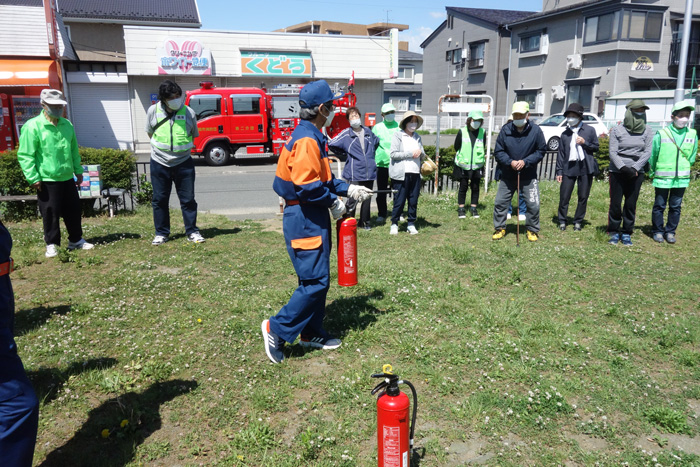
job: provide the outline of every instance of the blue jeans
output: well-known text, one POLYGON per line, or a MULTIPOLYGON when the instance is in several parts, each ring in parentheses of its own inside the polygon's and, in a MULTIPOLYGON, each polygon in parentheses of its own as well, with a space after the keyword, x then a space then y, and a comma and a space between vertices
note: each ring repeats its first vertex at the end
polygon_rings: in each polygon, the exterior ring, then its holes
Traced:
POLYGON ((660 188, 655 188, 655 200, 652 211, 652 234, 661 233, 663 234, 668 233, 675 234, 680 219, 682 199, 686 188, 672 188, 668 189, 660 188), (666 225, 664 227, 664 212, 668 201, 669 212, 666 225))
POLYGON ((197 204, 194 197, 195 169, 193 159, 189 158, 186 162, 173 167, 166 167, 151 159, 150 163, 151 181, 153 188, 153 198, 152 202, 154 223, 156 235, 169 236, 170 230, 169 201, 173 183, 174 183, 180 203, 186 235, 199 231, 196 225, 197 215, 197 204))
POLYGON ((406 173, 403 180, 392 180, 392 188, 398 191, 394 199, 391 220, 392 224, 398 224, 400 217, 407 200, 408 202, 408 210, 407 217, 408 225, 414 225, 417 218, 417 211, 418 199, 420 194, 421 184, 421 179, 420 174, 412 173, 406 173))
MULTIPOLYGON (((521 214, 524 214, 527 210, 525 201, 524 196, 521 192, 519 195, 519 209, 521 214)), ((512 214, 513 212, 513 208, 512 204, 509 204, 508 209, 508 214, 512 214)))

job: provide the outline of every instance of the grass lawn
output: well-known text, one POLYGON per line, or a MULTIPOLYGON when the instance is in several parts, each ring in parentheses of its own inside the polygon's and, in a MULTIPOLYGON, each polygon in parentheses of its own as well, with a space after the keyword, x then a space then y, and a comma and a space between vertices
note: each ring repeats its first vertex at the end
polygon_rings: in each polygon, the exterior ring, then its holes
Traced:
POLYGON ((283 364, 271 365, 264 352, 259 324, 286 303, 297 284, 281 233, 281 220, 238 222, 203 214, 198 221, 207 242, 196 246, 185 241, 179 211, 172 212, 174 240, 156 248, 150 245, 153 233, 150 210, 85 220, 85 237, 97 247, 45 259, 40 221, 9 224, 14 240, 17 343, 19 351, 42 402, 35 464, 49 466, 197 465, 250 466, 376 466, 375 401, 369 376, 391 362, 396 373, 416 384, 419 399, 414 466, 464 465, 469 462, 506 466, 533 465, 700 466, 700 182, 695 182, 686 194, 677 245, 655 244, 649 236, 653 188, 645 183, 638 205, 634 247, 606 244, 607 183, 595 183, 583 232, 559 232, 554 222, 558 199, 558 184, 542 182, 541 241, 515 246, 514 219, 504 240, 491 241, 494 187, 482 198, 481 219, 457 219, 455 193, 420 196, 418 235, 388 236, 389 225, 358 234, 360 285, 346 289, 336 285, 335 258, 331 260, 332 284, 327 303, 326 329, 344 340, 336 351, 309 351, 292 344, 283 364))

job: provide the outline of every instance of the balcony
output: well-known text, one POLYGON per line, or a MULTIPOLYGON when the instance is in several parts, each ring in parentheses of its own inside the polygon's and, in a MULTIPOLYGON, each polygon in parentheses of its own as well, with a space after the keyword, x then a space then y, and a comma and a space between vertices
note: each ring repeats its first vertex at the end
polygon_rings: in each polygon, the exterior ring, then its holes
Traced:
POLYGON ((483 68, 484 64, 484 58, 475 58, 477 59, 472 59, 468 61, 468 69, 472 69, 483 68))
MULTIPOLYGON (((700 65, 700 41, 689 41, 689 50, 687 63, 688 67, 700 65)), ((681 40, 674 40, 671 44, 670 56, 669 61, 669 66, 675 67, 679 66, 681 53, 681 40)))

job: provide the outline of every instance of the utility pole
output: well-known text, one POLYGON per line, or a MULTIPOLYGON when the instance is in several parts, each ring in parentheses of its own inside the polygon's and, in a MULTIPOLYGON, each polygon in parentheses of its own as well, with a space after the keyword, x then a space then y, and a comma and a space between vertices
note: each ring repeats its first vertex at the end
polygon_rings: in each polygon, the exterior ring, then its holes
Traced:
POLYGON ((685 99, 685 82, 689 48, 689 42, 691 33, 693 0, 686 0, 686 6, 684 18, 681 48, 681 52, 679 58, 679 62, 677 80, 677 85, 674 94, 674 102, 679 102, 685 99))

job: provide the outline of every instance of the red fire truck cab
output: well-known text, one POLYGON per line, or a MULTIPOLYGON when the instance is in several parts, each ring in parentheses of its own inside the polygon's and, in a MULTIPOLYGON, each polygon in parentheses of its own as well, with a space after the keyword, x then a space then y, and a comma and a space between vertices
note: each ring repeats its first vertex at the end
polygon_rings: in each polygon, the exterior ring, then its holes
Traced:
MULTIPOLYGON (((200 89, 186 92, 186 104, 195 111, 199 135, 194 141, 193 155, 203 155, 208 165, 221 166, 229 163, 231 159, 263 158, 278 157, 282 148, 299 122, 299 110, 298 95, 303 85, 279 85, 269 90, 251 87, 229 88, 215 88, 211 82, 201 82, 200 89)), ((347 107, 355 105, 356 99, 354 94, 350 92, 336 102, 336 116, 327 131, 330 138, 349 126, 345 114, 347 107)))

